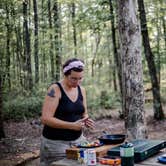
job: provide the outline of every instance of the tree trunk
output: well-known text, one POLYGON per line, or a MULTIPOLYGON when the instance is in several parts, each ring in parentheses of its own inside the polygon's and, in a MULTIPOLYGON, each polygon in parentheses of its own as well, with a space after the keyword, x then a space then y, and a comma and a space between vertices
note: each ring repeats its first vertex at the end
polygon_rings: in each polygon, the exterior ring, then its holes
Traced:
POLYGON ((120 43, 122 63, 122 81, 123 85, 122 86, 123 106, 123 110, 125 121, 125 127, 127 131, 128 138, 131 139, 138 139, 145 138, 147 137, 146 132, 145 118, 144 103, 144 98, 143 77, 141 57, 141 52, 140 31, 139 24, 136 15, 136 5, 135 7, 136 1, 134 0, 118 0, 118 14, 119 18, 118 23, 119 29, 120 43))
POLYGON ((119 85, 120 91, 122 95, 122 85, 121 66, 120 61, 117 50, 116 41, 116 36, 115 21, 114 21, 115 19, 113 7, 112 0, 109 0, 110 9, 111 19, 111 24, 112 38, 113 46, 114 60, 115 62, 118 75, 119 85))
POLYGON ((23 37, 24 41, 24 53, 26 60, 26 65, 25 63, 26 67, 27 73, 26 77, 28 79, 26 80, 27 84, 26 86, 27 90, 31 90, 33 88, 32 77, 31 61, 31 56, 30 41, 30 35, 28 25, 28 17, 27 12, 28 0, 24 0, 23 3, 23 19, 24 17, 23 24, 23 30, 24 36, 23 34, 24 38, 23 37))
POLYGON ((145 55, 147 62, 152 85, 153 100, 154 114, 154 118, 158 120, 163 119, 164 117, 164 115, 162 107, 160 93, 160 89, 157 77, 156 67, 155 65, 153 53, 152 53, 150 45, 148 32, 147 25, 146 16, 145 11, 144 4, 143 0, 138 0, 138 4, 140 15, 141 28, 143 43, 144 47, 145 55))
MULTIPOLYGON (((165 3, 165 0, 161 0, 159 1, 161 8, 161 10, 160 10, 162 14, 160 15, 161 17, 163 30, 164 36, 163 35, 165 44, 165 51, 166 49, 166 26, 165 22, 166 22, 165 16, 166 14, 166 10, 164 10, 165 8, 164 9, 165 5, 164 7, 165 3)), ((165 58, 165 60, 166 60, 166 59, 165 58)))
POLYGON ((161 62, 160 47, 160 28, 159 23, 160 25, 159 16, 159 12, 157 7, 157 18, 156 22, 157 26, 156 24, 157 28, 156 30, 157 32, 157 73, 159 88, 160 86, 160 85, 161 79, 160 81, 161 77, 161 62))
POLYGON ((162 16, 163 29, 164 33, 164 37, 165 45, 165 50, 166 48, 166 28, 164 16, 162 16))
MULTIPOLYGON (((166 21, 165 17, 166 13, 166 9, 165 11, 163 6, 166 4, 164 2, 166 1, 162 0, 160 2, 159 0, 160 4, 161 7, 160 7, 162 10, 161 19, 162 25, 161 25, 163 28, 163 36, 165 45, 164 54, 165 56, 166 52, 166 21)), ((164 60, 163 58, 163 61, 166 62, 166 55, 164 60)))
POLYGON ((5 137, 5 134, 3 124, 3 119, 2 115, 3 105, 2 107, 3 103, 2 98, 3 97, 3 93, 1 92, 3 92, 2 85, 2 71, 0 71, 1 72, 0 75, 0 140, 5 137))
POLYGON ((72 5, 71 9, 72 7, 71 11, 72 19, 73 33, 74 49, 74 54, 76 58, 77 55, 77 42, 76 31, 75 18, 75 5, 76 4, 72 3, 72 5))
POLYGON ((38 83, 39 81, 39 64, 38 49, 38 13, 37 4, 36 0, 33 0, 34 15, 34 39, 35 37, 34 42, 34 55, 35 69, 35 83, 38 83))
POLYGON ((9 90, 11 88, 10 73, 10 42, 11 30, 9 16, 9 5, 8 7, 6 3, 6 30, 7 28, 6 33, 6 79, 8 86, 9 90))
MULTIPOLYGON (((47 21, 45 19, 45 5, 44 7, 45 0, 41 0, 41 24, 42 22, 41 27, 41 35, 42 39, 41 44, 42 44, 41 51, 41 61, 40 65, 41 63, 40 77, 42 82, 46 82, 48 78, 48 74, 49 72, 47 68, 46 57, 46 48, 44 47, 45 43, 46 36, 45 33, 45 26, 43 26, 47 24, 47 21)), ((51 78, 53 78, 52 76, 51 78)), ((50 52, 50 49, 49 50, 50 52)), ((52 50, 53 52, 53 49, 52 50)), ((51 65, 51 62, 50 63, 51 65)))
POLYGON ((54 35, 55 41, 55 53, 56 57, 55 55, 56 59, 55 57, 56 71, 55 79, 57 82, 60 78, 60 66, 61 62, 60 51, 60 22, 59 15, 58 4, 57 0, 55 0, 54 3, 53 12, 54 10, 54 22, 55 36, 54 35))
POLYGON ((51 32, 50 35, 49 39, 50 37, 50 47, 49 51, 50 57, 51 71, 51 76, 52 80, 54 80, 55 74, 55 66, 53 65, 55 65, 54 61, 53 48, 53 43, 52 38, 53 40, 52 29, 52 22, 51 7, 51 2, 52 1, 48 0, 48 12, 49 24, 49 28, 51 32))
POLYGON ((94 77, 94 73, 95 69, 94 70, 95 67, 97 54, 99 46, 101 40, 101 36, 100 32, 96 32, 95 35, 95 39, 94 48, 95 46, 94 50, 92 62, 92 72, 91 76, 94 77))
POLYGON ((23 86, 24 88, 24 83, 23 76, 21 71, 23 70, 24 72, 24 63, 25 63, 23 54, 23 50, 22 41, 23 43, 21 35, 21 30, 20 23, 16 28, 15 26, 16 40, 17 45, 16 43, 16 48, 17 64, 17 68, 18 72, 17 72, 18 74, 19 82, 22 88, 23 86))
MULTIPOLYGON (((112 52, 110 43, 111 39, 111 35, 110 34, 109 36, 110 32, 110 31, 106 33, 108 33, 107 38, 107 42, 108 56, 109 67, 109 71, 112 71, 112 64, 113 66, 112 62, 113 64, 112 59, 112 52)), ((108 80, 108 85, 111 90, 112 86, 112 74, 109 74, 109 79, 108 77, 109 82, 108 80)))

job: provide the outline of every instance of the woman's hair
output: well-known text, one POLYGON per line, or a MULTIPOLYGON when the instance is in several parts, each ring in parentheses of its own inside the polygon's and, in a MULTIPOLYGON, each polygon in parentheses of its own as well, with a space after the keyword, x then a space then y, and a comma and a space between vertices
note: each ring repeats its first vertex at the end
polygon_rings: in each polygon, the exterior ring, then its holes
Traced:
POLYGON ((71 58, 73 59, 68 59, 63 65, 63 72, 65 76, 67 76, 71 74, 71 70, 72 71, 80 72, 84 70, 84 62, 82 60, 75 58, 71 58))

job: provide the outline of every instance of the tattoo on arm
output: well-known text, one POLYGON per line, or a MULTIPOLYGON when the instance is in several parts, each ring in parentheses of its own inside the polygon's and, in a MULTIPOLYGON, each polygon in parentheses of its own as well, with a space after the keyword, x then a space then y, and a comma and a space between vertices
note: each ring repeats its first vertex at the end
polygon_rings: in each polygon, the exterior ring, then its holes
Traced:
POLYGON ((51 97, 55 97, 55 90, 53 88, 46 94, 51 97))

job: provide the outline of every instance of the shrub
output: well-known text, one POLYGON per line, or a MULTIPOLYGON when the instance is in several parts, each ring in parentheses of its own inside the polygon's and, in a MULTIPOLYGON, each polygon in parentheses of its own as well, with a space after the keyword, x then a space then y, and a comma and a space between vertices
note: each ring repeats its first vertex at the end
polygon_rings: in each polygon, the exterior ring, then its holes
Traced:
POLYGON ((3 110, 3 116, 4 120, 10 120, 8 119, 19 120, 24 120, 25 118, 29 118, 39 116, 41 114, 41 110, 43 99, 43 97, 35 96, 29 96, 31 97, 23 96, 25 97, 20 96, 13 99, 8 100, 10 101, 4 101, 3 110))

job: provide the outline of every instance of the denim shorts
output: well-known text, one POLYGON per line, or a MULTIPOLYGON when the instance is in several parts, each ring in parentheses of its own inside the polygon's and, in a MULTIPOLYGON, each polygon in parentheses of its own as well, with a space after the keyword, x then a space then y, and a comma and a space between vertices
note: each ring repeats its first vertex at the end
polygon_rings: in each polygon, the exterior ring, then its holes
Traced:
POLYGON ((73 141, 54 140, 51 140, 46 138, 42 136, 41 139, 40 156, 40 166, 48 166, 54 161, 56 161, 62 159, 66 157, 66 149, 70 148, 72 146, 81 142, 81 141, 85 141, 86 139, 82 134, 79 138, 73 141))

